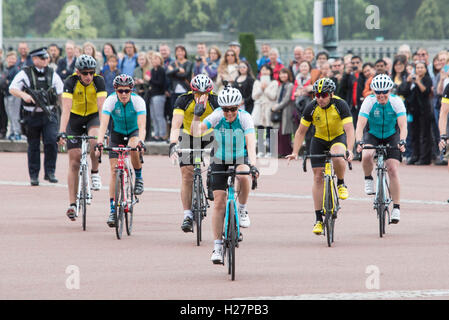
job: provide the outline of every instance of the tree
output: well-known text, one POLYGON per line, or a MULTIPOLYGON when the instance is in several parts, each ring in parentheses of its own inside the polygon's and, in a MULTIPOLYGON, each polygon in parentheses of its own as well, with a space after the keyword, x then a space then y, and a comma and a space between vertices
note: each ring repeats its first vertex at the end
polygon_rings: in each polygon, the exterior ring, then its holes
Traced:
POLYGON ((443 39, 445 34, 444 28, 443 17, 439 15, 440 9, 437 4, 437 0, 424 0, 421 5, 416 14, 415 29, 415 36, 419 39, 443 39))
POLYGON ((23 37, 29 35, 33 29, 30 22, 34 12, 34 10, 29 8, 34 8, 34 0, 5 0, 3 3, 3 18, 4 37, 23 37))
POLYGON ((249 63, 251 66, 252 70, 258 71, 257 70, 257 51, 256 46, 255 37, 253 33, 240 33, 239 38, 239 42, 241 45, 241 55, 246 58, 249 63))
POLYGON ((84 4, 81 0, 72 0, 65 5, 62 9, 59 16, 53 22, 49 33, 48 34, 49 37, 76 39, 92 39, 97 38, 97 29, 92 24, 92 20, 84 4))

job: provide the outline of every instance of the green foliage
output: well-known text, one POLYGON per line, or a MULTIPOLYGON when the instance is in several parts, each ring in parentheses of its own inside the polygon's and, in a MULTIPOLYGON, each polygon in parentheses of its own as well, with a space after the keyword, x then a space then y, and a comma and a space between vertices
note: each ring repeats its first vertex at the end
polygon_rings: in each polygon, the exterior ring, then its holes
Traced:
POLYGON ((421 5, 417 12, 416 17, 416 36, 421 39, 444 39, 445 33, 443 19, 444 18, 438 15, 440 10, 436 0, 424 0, 421 5))
POLYGON ((241 45, 241 56, 245 57, 251 66, 252 70, 257 71, 257 51, 255 39, 255 35, 252 33, 241 33, 239 36, 239 42, 241 45))

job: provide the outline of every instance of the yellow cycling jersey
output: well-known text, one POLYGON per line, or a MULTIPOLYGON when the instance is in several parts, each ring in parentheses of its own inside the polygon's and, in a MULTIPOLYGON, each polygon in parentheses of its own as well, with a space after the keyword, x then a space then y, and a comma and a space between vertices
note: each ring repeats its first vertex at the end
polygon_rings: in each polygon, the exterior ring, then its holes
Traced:
MULTIPOLYGON (((179 114, 184 116, 183 121, 183 132, 192 135, 190 130, 194 115, 194 111, 196 103, 194 97, 192 90, 178 97, 175 103, 173 115, 179 114)), ((218 97, 215 93, 211 92, 209 95, 208 101, 206 105, 206 109, 204 113, 200 118, 201 121, 211 114, 215 109, 219 108, 218 97)), ((214 129, 208 129, 203 135, 209 134, 214 129)))
POLYGON ((352 123, 352 115, 346 102, 337 96, 333 96, 328 107, 323 108, 319 106, 316 100, 314 100, 305 108, 301 123, 302 124, 309 128, 312 123, 315 127, 315 137, 326 141, 331 141, 344 133, 343 126, 348 123, 352 123))
POLYGON ((107 95, 104 78, 102 76, 95 74, 92 82, 88 86, 84 86, 80 81, 79 76, 75 73, 66 79, 64 86, 64 91, 62 97, 64 98, 68 98, 73 100, 72 104, 71 113, 73 113, 82 116, 87 116, 98 112, 97 98, 102 97, 106 97, 107 95))

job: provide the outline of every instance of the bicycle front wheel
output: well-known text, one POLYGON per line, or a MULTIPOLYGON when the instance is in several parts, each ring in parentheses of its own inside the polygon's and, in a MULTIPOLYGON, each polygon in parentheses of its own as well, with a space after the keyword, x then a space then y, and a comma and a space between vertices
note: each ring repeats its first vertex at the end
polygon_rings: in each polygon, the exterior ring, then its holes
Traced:
POLYGON ((81 199, 80 204, 82 208, 82 223, 83 231, 87 230, 86 229, 87 209, 87 199, 88 195, 87 188, 88 183, 87 178, 88 180, 87 173, 87 168, 83 168, 81 177, 82 181, 81 199))
POLYGON ((385 219, 386 211, 384 195, 384 186, 383 181, 384 177, 383 173, 380 173, 378 177, 378 183, 379 185, 376 199, 377 203, 377 213, 379 225, 379 236, 382 237, 385 233, 385 219))
POLYGON ((323 203, 325 211, 325 223, 324 223, 328 246, 331 247, 334 240, 334 219, 333 215, 334 205, 332 190, 331 181, 332 181, 330 177, 326 177, 325 180, 324 198, 323 203))
POLYGON ((230 202, 229 211, 228 236, 228 256, 228 275, 229 273, 233 282, 235 279, 235 250, 237 243, 237 228, 236 224, 235 211, 234 202, 232 201, 230 202))
POLYGON ((115 228, 117 239, 121 239, 123 230, 124 218, 124 209, 123 205, 124 205, 123 201, 124 197, 123 192, 123 173, 121 172, 117 172, 116 178, 115 189, 115 211, 114 215, 115 219, 115 228))
POLYGON ((194 191, 193 196, 192 209, 195 221, 196 226, 197 246, 200 246, 200 244, 202 240, 202 222, 201 189, 201 184, 200 180, 201 178, 200 176, 196 176, 194 182, 194 191))
POLYGON ((134 196, 135 198, 134 191, 134 185, 133 180, 134 182, 133 172, 131 168, 128 168, 128 172, 126 186, 127 211, 125 213, 125 217, 127 236, 131 235, 132 231, 133 220, 133 216, 134 196))

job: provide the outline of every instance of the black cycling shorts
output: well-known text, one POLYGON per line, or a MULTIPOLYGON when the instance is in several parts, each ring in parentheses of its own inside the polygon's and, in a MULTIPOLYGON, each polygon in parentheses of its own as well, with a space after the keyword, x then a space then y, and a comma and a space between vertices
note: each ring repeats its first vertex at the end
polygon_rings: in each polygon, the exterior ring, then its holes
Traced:
MULTIPOLYGON (((400 139, 400 135, 398 131, 396 133, 385 139, 380 139, 376 137, 368 132, 365 132, 363 139, 365 144, 370 145, 376 146, 381 145, 385 145, 389 144, 392 147, 396 147, 399 143, 400 139)), ((399 161, 400 162, 402 162, 402 153, 397 149, 387 149, 387 154, 386 159, 395 159, 399 161)))
MULTIPOLYGON (((211 133, 201 137, 194 137, 186 133, 182 132, 178 138, 179 142, 179 149, 196 149, 201 148, 199 149, 213 148, 214 135, 211 133)), ((183 153, 179 155, 179 163, 180 167, 186 166, 190 166, 194 165, 193 158, 193 153, 183 153)), ((213 151, 210 156, 213 157, 213 151)), ((203 155, 202 158, 203 160, 203 155)))
MULTIPOLYGON (((322 154, 327 151, 330 151, 331 147, 336 144, 342 144, 345 148, 346 149, 347 148, 346 141, 346 136, 347 135, 343 134, 339 136, 330 141, 323 140, 315 137, 312 138, 310 148, 312 156, 313 155, 322 154)), ((325 167, 325 158, 311 158, 311 162, 312 168, 318 168, 325 167)))
MULTIPOLYGON (((134 131, 127 135, 125 135, 118 133, 113 130, 112 131, 109 138, 110 139, 109 143, 109 147, 117 147, 121 145, 126 147, 128 144, 130 138, 138 136, 139 132, 138 128, 137 130, 134 131)), ((118 153, 111 151, 109 151, 109 159, 114 159, 118 158, 118 153)))
MULTIPOLYGON (((212 174, 210 178, 210 186, 213 191, 217 190, 221 190, 225 191, 227 188, 227 184, 228 176, 224 174, 212 174)), ((212 162, 210 166, 212 172, 217 171, 227 171, 230 166, 234 166, 244 164, 249 165, 249 161, 247 156, 242 159, 238 159, 232 164, 220 164, 220 162, 212 162)))
MULTIPOLYGON (((66 134, 69 135, 78 136, 83 134, 87 134, 91 127, 99 127, 100 125, 99 115, 98 112, 87 116, 81 116, 70 112, 70 116, 66 131, 66 134)), ((72 149, 81 148, 82 141, 79 139, 69 139, 67 142, 67 148, 68 150, 72 149)))

